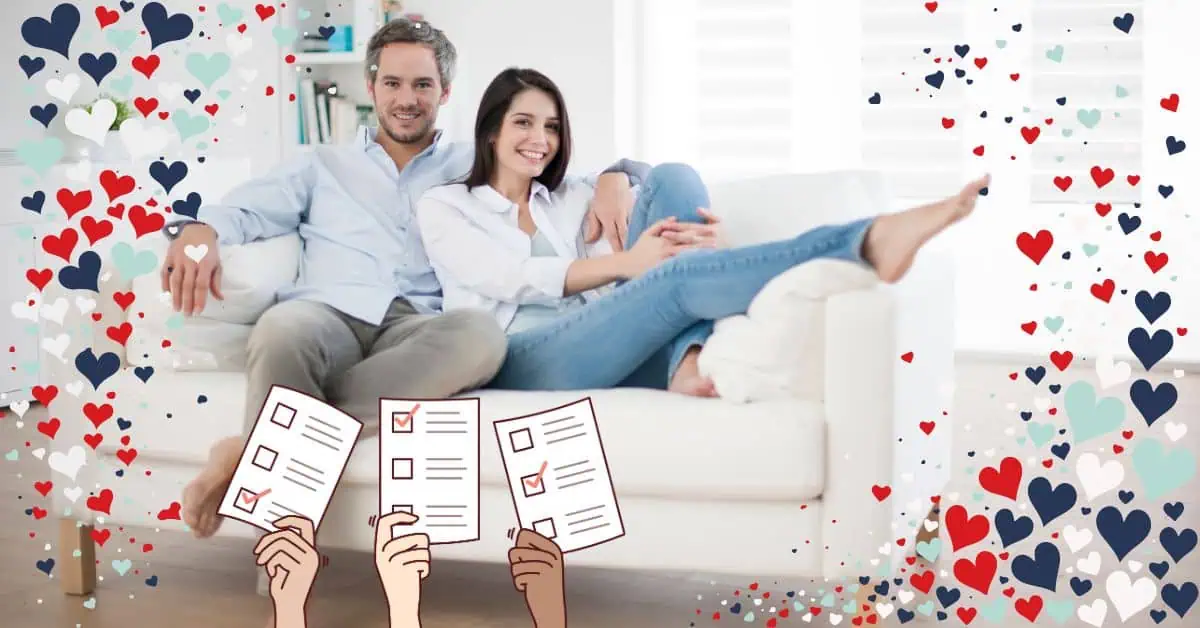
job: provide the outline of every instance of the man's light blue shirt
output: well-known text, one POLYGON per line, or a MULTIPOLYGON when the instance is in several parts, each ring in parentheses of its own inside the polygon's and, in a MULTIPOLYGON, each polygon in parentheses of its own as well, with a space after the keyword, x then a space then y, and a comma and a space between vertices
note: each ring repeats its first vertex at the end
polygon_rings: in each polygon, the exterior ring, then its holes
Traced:
MULTIPOLYGON (((334 159, 333 169, 313 152, 305 153, 276 167, 268 175, 247 181, 231 190, 219 204, 201 206, 196 218, 215 229, 219 245, 236 245, 298 232, 303 244, 296 283, 277 292, 279 301, 294 299, 317 301, 370 324, 380 325, 393 299, 403 296, 419 313, 441 312, 442 291, 423 248, 414 213, 415 204, 428 189, 460 179, 469 172, 475 155, 472 143, 442 141, 442 132, 437 130, 433 143, 400 169, 375 139, 377 128, 361 126, 354 142, 337 146, 322 146, 326 159, 334 159), (364 203, 383 206, 364 207, 364 203)), ((622 159, 604 172, 625 172, 636 185, 646 176, 647 164, 622 159)))

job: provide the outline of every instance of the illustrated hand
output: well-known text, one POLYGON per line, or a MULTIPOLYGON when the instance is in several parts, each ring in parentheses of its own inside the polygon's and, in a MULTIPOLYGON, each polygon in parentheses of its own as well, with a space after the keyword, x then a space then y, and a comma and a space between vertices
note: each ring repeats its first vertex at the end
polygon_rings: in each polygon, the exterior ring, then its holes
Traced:
POLYGON ((422 533, 408 534, 393 538, 393 525, 411 525, 418 520, 417 516, 402 511, 380 517, 377 521, 375 563, 388 602, 392 628, 420 627, 419 610, 421 581, 429 575, 431 566, 431 555, 428 535, 422 533))
POLYGON ((531 530, 521 529, 517 536, 515 546, 509 550, 509 559, 515 587, 525 595, 526 602, 536 628, 566 628, 566 610, 563 560, 560 548, 551 540, 531 530))
POLYGON ((169 246, 160 273, 162 290, 171 292, 174 310, 190 315, 203 311, 209 291, 219 300, 224 299, 220 286, 221 280, 221 269, 216 232, 208 225, 192 223, 183 227, 179 235, 169 246), (204 251, 204 256, 197 261, 188 255, 190 251, 194 256, 198 250, 204 251))
POLYGON ((629 216, 635 201, 627 176, 621 173, 609 173, 600 176, 586 217, 587 225, 585 240, 589 244, 597 241, 602 232, 611 245, 613 252, 623 251, 627 243, 629 216))
POLYGON ((281 529, 263 536, 253 550, 258 565, 264 566, 270 579, 270 592, 275 608, 276 624, 279 628, 297 626, 303 626, 305 607, 313 585, 321 558, 315 548, 315 533, 312 521, 304 517, 288 516, 276 521, 274 525, 281 529))

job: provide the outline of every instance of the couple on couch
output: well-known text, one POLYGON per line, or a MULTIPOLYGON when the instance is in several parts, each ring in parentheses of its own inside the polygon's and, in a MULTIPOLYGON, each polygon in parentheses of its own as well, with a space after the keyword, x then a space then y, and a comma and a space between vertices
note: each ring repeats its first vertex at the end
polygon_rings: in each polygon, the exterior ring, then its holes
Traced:
POLYGON ((171 291, 175 309, 189 315, 202 311, 209 296, 221 299, 219 247, 298 232, 303 244, 298 278, 257 321, 248 344, 246 415, 243 434, 215 444, 207 468, 183 491, 184 519, 198 537, 211 536, 221 523, 216 511, 271 385, 283 385, 331 402, 365 423, 364 435, 377 430, 379 397, 444 398, 478 387, 537 390, 564 390, 632 386, 716 397, 713 384, 699 373, 696 357, 716 320, 743 312, 769 280, 806 261, 830 257, 868 266, 886 283, 900 280, 925 242, 970 212, 987 176, 943 201, 897 213, 817 228, 792 238, 741 248, 719 246, 719 221, 709 210, 706 188, 693 170, 677 163, 655 167, 626 159, 586 179, 566 175, 572 148, 568 111, 557 85, 536 70, 510 68, 500 73, 485 91, 477 115, 473 143, 447 143, 435 127, 438 108, 448 101, 456 60, 454 45, 428 23, 397 20, 384 25, 369 42, 366 73, 379 127, 363 130, 354 144, 321 147, 233 190, 220 204, 201 207, 196 221, 172 223, 165 228, 172 241, 162 268, 163 289, 171 291))

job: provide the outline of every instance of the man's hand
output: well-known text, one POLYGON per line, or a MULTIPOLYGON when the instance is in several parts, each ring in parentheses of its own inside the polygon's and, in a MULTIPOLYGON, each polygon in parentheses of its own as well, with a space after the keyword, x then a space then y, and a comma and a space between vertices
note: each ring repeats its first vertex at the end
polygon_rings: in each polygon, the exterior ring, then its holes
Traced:
POLYGON ((627 174, 622 173, 607 173, 599 176, 587 217, 587 230, 584 238, 588 244, 598 240, 602 232, 610 243, 614 252, 624 251, 627 241, 629 216, 634 203, 634 199, 627 174))
POLYGON ((375 558, 377 570, 388 602, 392 628, 419 626, 420 581, 429 576, 431 564, 428 535, 422 533, 408 534, 392 539, 392 525, 413 525, 419 518, 409 513, 397 512, 380 517, 376 524, 376 547, 375 558))
POLYGON ((263 536, 253 550, 258 565, 264 566, 270 579, 270 592, 275 608, 278 627, 297 625, 296 621, 302 619, 320 562, 320 557, 315 547, 315 533, 312 521, 304 517, 288 516, 275 521, 275 526, 282 529, 263 536))
POLYGON ((560 548, 552 541, 531 530, 521 529, 518 533, 515 546, 509 550, 509 560, 515 587, 518 591, 523 592, 536 628, 566 628, 566 609, 563 558, 560 548))
POLYGON ((160 274, 163 291, 170 291, 175 311, 190 315, 203 311, 209 291, 219 300, 224 299, 220 286, 221 268, 216 233, 209 225, 194 223, 183 227, 179 235, 169 246, 160 274))

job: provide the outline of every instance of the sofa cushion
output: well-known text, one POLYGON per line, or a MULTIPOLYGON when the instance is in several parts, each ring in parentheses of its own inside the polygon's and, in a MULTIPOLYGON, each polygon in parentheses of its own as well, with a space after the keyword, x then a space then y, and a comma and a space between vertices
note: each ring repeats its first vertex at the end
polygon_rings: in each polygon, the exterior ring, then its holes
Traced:
MULTIPOLYGON (((819 497, 824 485, 825 431, 821 406, 798 400, 775 401, 746 406, 713 399, 697 399, 654 390, 622 388, 609 390, 541 392, 483 390, 461 395, 481 398, 481 484, 507 488, 492 421, 546 410, 591 396, 617 494, 681 498, 774 501, 799 501, 819 497)), ((208 449, 217 439, 241 432, 246 378, 239 373, 156 373, 147 387, 127 369, 117 375, 116 415, 134 420, 140 459, 198 464, 207 458, 208 449)), ((358 484, 376 484, 378 477, 378 444, 373 435, 358 443, 343 479, 358 484)), ((99 450, 111 454, 120 444, 106 438, 99 450)))

